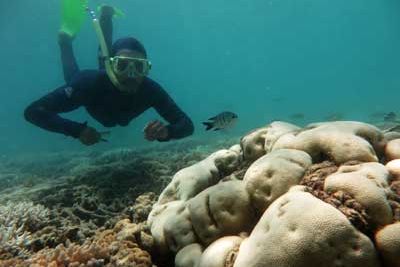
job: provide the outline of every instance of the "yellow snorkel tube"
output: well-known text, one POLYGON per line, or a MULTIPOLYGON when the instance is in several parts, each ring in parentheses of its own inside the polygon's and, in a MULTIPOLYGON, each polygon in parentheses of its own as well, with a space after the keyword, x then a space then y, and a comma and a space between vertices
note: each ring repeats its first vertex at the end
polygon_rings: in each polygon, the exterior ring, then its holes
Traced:
POLYGON ((87 5, 86 9, 88 12, 91 18, 97 37, 99 41, 101 53, 101 56, 104 61, 105 67, 106 72, 113 85, 117 87, 120 91, 121 90, 125 91, 123 86, 120 83, 113 70, 109 53, 105 39, 104 35, 102 30, 98 19, 94 11, 89 8, 87 5))

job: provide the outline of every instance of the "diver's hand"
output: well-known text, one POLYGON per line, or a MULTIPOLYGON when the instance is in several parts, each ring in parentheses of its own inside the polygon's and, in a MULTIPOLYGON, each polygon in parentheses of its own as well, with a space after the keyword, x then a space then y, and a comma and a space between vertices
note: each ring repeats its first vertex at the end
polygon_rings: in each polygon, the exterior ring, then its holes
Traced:
POLYGON ((74 38, 74 36, 72 36, 66 32, 62 31, 59 31, 58 36, 58 44, 61 45, 65 45, 69 44, 69 46, 72 42, 74 38))
POLYGON ((115 13, 115 11, 113 7, 108 5, 102 5, 100 9, 100 16, 103 17, 112 17, 115 13))
POLYGON ((95 129, 91 127, 87 126, 84 128, 80 134, 79 139, 81 143, 88 146, 91 145, 95 144, 101 141, 102 138, 101 133, 100 133, 95 129))
POLYGON ((164 140, 168 138, 168 128, 160 121, 156 120, 149 123, 145 126, 144 131, 145 138, 149 141, 160 140, 164 140))

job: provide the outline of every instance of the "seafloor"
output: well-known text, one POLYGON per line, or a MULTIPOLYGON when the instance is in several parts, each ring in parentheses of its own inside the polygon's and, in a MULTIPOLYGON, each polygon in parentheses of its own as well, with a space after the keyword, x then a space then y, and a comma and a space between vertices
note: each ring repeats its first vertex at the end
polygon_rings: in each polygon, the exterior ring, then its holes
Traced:
MULTIPOLYGON (((60 254, 75 255, 64 262, 67 267, 70 261, 86 262, 82 258, 95 259, 84 266, 128 266, 121 261, 126 256, 124 251, 139 246, 138 253, 143 253, 143 262, 136 266, 148 266, 152 247, 150 234, 144 222, 162 189, 166 187, 176 172, 201 160, 214 151, 238 142, 237 137, 211 144, 197 140, 182 141, 146 149, 118 149, 102 152, 60 153, 25 155, 9 157, 3 156, 0 162, 0 266, 50 266, 49 263, 59 261, 60 254), (124 223, 124 235, 132 234, 131 240, 125 241, 122 247, 109 251, 104 247, 121 238, 115 228, 117 222, 124 223)), ((165 262, 157 265, 162 267, 170 265, 165 262)), ((157 262, 154 255, 153 262, 157 262)))
MULTIPOLYGON (((3 156, 0 161, 0 266, 59 267, 155 267, 190 266, 220 266, 271 266, 263 263, 276 258, 289 262, 282 251, 274 252, 279 246, 273 238, 292 238, 315 243, 315 253, 309 256, 302 250, 299 265, 285 264, 278 266, 307 266, 307 260, 316 260, 323 251, 334 251, 338 265, 330 262, 327 266, 346 266, 341 264, 374 260, 369 266, 396 267, 400 265, 380 265, 386 259, 397 261, 399 254, 391 250, 400 248, 400 242, 377 237, 376 232, 386 225, 394 225, 383 236, 390 235, 392 230, 399 236, 400 216, 400 132, 392 125, 379 125, 388 130, 357 122, 333 122, 308 125, 303 128, 284 122, 275 122, 238 137, 220 135, 220 139, 206 140, 189 139, 144 149, 118 149, 107 151, 3 156), (342 233, 352 233, 362 246, 352 244, 334 245, 342 233), (338 191, 325 189, 327 177, 333 182, 356 179, 356 184, 342 183, 338 191), (372 244, 382 240, 389 244, 387 252, 381 248, 380 253, 388 258, 378 260, 372 244), (322 243, 317 243, 314 235, 308 235, 314 222, 323 223, 321 233, 322 243), (267 248, 270 257, 263 258, 264 253, 256 253, 257 246, 267 248), (394 170, 396 175, 388 172, 392 160, 399 163, 394 170), (338 228, 331 232, 330 222, 323 214, 327 215, 338 228), (206 262, 225 258, 221 264, 206 262), (294 222, 296 227, 286 227, 288 221, 294 222), (226 255, 218 254, 225 245, 226 255), (286 212, 291 219, 281 219, 286 212), (368 189, 365 195, 362 188, 368 189), (186 171, 177 172, 187 167, 186 171)), ((288 257, 295 255, 296 249, 288 257)))

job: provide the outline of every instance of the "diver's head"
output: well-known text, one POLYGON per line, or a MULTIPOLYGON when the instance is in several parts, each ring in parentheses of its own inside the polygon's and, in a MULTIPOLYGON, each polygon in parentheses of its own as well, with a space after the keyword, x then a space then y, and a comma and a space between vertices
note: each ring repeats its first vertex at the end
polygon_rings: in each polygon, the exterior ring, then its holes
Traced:
POLYGON ((121 83, 135 83, 140 84, 148 73, 151 67, 151 63, 147 59, 147 54, 145 49, 141 43, 137 40, 133 38, 129 37, 130 38, 123 38, 119 39, 113 44, 112 49, 112 55, 111 60, 113 71, 121 83))

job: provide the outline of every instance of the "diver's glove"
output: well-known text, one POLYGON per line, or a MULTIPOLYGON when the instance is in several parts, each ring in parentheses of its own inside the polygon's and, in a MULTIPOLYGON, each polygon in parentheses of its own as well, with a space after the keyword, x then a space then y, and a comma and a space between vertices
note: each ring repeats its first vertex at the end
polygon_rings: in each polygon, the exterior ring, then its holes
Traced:
POLYGON ((156 120, 153 121, 147 124, 143 130, 145 138, 149 141, 153 141, 156 140, 160 141, 164 141, 168 140, 169 134, 168 128, 160 121, 156 120))
POLYGON ((88 124, 86 122, 85 125, 86 126, 81 132, 78 138, 82 144, 89 146, 97 143, 101 141, 104 142, 108 142, 108 140, 103 138, 103 136, 107 135, 111 132, 107 131, 103 132, 99 132, 94 128, 86 125, 88 124))

